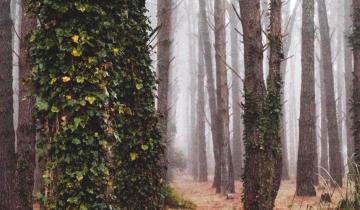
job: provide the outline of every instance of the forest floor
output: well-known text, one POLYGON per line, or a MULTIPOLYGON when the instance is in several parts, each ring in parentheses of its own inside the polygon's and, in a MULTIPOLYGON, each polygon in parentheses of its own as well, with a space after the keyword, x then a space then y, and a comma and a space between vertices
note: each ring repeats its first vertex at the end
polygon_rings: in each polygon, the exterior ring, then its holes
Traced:
MULTIPOLYGON (((241 198, 242 186, 242 182, 236 182, 236 193, 234 199, 227 200, 226 197, 215 193, 215 191, 212 187, 212 183, 211 181, 203 183, 194 182, 190 176, 181 174, 176 176, 172 184, 176 192, 184 198, 191 201, 196 205, 198 210, 242 210, 242 205, 241 198)), ((318 187, 317 192, 318 197, 300 197, 294 196, 296 187, 296 183, 294 179, 287 181, 283 181, 280 188, 279 193, 277 197, 275 210, 316 210, 320 209, 323 210, 334 209, 346 194, 346 189, 326 189, 326 187, 318 187), (320 204, 320 196, 325 193, 329 193, 332 197, 332 203, 326 204, 320 204)))

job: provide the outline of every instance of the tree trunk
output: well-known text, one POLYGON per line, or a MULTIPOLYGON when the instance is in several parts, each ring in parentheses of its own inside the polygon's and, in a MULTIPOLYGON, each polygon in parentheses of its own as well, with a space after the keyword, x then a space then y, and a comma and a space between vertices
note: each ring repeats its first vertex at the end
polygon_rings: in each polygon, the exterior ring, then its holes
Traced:
POLYGON ((13 101, 12 78, 12 22, 10 12, 10 0, 0 0, 0 56, 1 54, 0 63, 0 129, 0 204, 0 209, 15 209, 14 180, 16 162, 15 159, 15 136, 13 120, 13 101))
MULTIPOLYGON (((355 156, 354 155, 355 162, 358 166, 360 163, 360 123, 360 43, 360 0, 353 0, 353 31, 350 39, 352 44, 353 52, 354 67, 353 78, 353 94, 352 99, 353 105, 352 107, 353 131, 354 148, 355 156)), ((355 171, 354 178, 356 182, 356 193, 360 193, 360 182, 358 178, 359 173, 355 171)))
MULTIPOLYGON (((283 151, 282 154, 282 161, 283 159, 282 168, 282 180, 286 180, 290 179, 289 166, 289 160, 288 143, 289 139, 286 134, 288 126, 286 120, 286 113, 284 112, 282 116, 281 127, 281 139, 283 151)), ((283 24, 288 35, 283 41, 284 45, 283 47, 284 57, 287 58, 289 55, 290 48, 292 40, 292 32, 295 25, 295 20, 296 20, 295 16, 298 8, 301 2, 302 1, 298 0, 295 5, 295 7, 290 16, 290 5, 287 5, 287 14, 285 20, 290 22, 285 22, 285 24, 283 24)), ((281 70, 282 80, 285 81, 286 72, 287 64, 287 60, 286 58, 281 64, 281 70)), ((284 88, 282 96, 282 100, 281 100, 283 105, 282 109, 285 110, 285 90, 284 88)))
POLYGON ((203 42, 203 50, 205 62, 207 82, 207 88, 211 120, 211 129, 212 133, 213 149, 215 162, 215 166, 214 181, 213 185, 216 189, 216 193, 220 193, 221 180, 220 161, 219 159, 220 153, 218 144, 219 138, 218 122, 216 117, 217 113, 217 109, 216 94, 214 77, 213 72, 212 44, 211 44, 208 24, 207 11, 206 12, 207 4, 208 0, 199 0, 200 18, 200 32, 203 42))
MULTIPOLYGON (((353 78, 353 53, 349 43, 348 37, 344 36, 344 52, 345 74, 345 81, 346 103, 346 117, 347 149, 347 156, 349 164, 347 165, 350 166, 353 159, 354 151, 354 141, 352 131, 352 125, 353 127, 351 116, 351 111, 352 103, 351 105, 353 86, 352 88, 353 78)), ((344 3, 345 10, 344 19, 344 25, 346 31, 350 30, 352 23, 352 13, 351 4, 352 6, 351 0, 345 0, 344 3)))
POLYGON ((198 144, 198 149, 199 175, 199 181, 202 182, 208 182, 207 165, 206 142, 205 127, 206 123, 205 102, 205 73, 204 58, 202 48, 202 39, 200 35, 198 40, 199 44, 198 69, 198 89, 197 112, 197 132, 198 134, 197 139, 199 143, 198 144))
MULTIPOLYGON (((326 110, 326 98, 324 72, 325 70, 322 63, 320 63, 320 81, 321 101, 321 128, 320 132, 321 144, 321 151, 320 166, 321 166, 320 170, 320 174, 323 178, 327 179, 328 178, 329 168, 329 151, 328 132, 328 128, 326 110)), ((323 60, 322 57, 321 60, 323 60)))
POLYGON ((322 57, 324 76, 324 80, 326 96, 326 108, 328 128, 329 150, 331 154, 329 158, 330 174, 334 181, 340 186, 342 186, 342 181, 343 177, 342 172, 342 164, 341 143, 339 137, 338 122, 337 117, 335 96, 334 85, 333 68, 332 61, 331 42, 330 33, 327 15, 326 5, 324 0, 318 0, 319 24, 320 28, 321 40, 321 51, 322 57))
POLYGON ((299 128, 299 148, 298 155, 297 178, 296 194, 299 196, 315 196, 316 194, 313 181, 314 173, 316 173, 316 167, 314 163, 314 159, 317 158, 316 137, 316 113, 315 96, 314 67, 315 69, 314 60, 314 36, 315 32, 314 25, 314 0, 303 0, 302 29, 302 74, 301 97, 299 128))
POLYGON ((36 140, 35 121, 33 120, 33 116, 35 101, 35 97, 29 97, 29 90, 28 83, 26 83, 27 79, 31 76, 31 65, 28 59, 26 40, 30 31, 36 27, 37 23, 36 17, 31 13, 27 13, 26 3, 22 0, 22 11, 21 34, 20 47, 19 70, 20 89, 19 94, 19 125, 16 133, 17 137, 17 158, 16 181, 17 205, 17 210, 31 210, 33 205, 34 169, 35 171, 35 146, 36 140))
POLYGON ((228 88, 227 76, 226 57, 226 44, 225 21, 225 0, 216 0, 214 5, 215 27, 215 50, 216 64, 217 92, 217 117, 219 129, 220 131, 221 141, 219 145, 220 150, 221 174, 221 192, 225 194, 229 193, 229 153, 229 137, 230 139, 229 130, 229 109, 228 111, 229 102, 228 95, 229 97, 228 88))
MULTIPOLYGON (((158 24, 160 27, 158 35, 157 54, 157 66, 159 82, 158 91, 158 112, 160 116, 160 129, 162 136, 162 140, 165 144, 169 144, 167 130, 168 125, 169 103, 168 99, 170 82, 169 83, 170 73, 171 52, 171 48, 172 42, 171 37, 172 23, 171 25, 172 11, 172 0, 158 0, 158 15, 158 24)), ((164 165, 167 161, 167 157, 164 157, 164 165)), ((167 177, 166 173, 163 175, 167 177)))
POLYGON ((241 110, 242 87, 241 81, 239 77, 240 73, 240 66, 239 61, 240 57, 239 48, 239 40, 237 31, 235 30, 238 26, 239 19, 237 17, 233 9, 230 4, 229 10, 231 29, 231 62, 232 68, 237 72, 232 74, 232 106, 233 114, 232 112, 233 120, 233 139, 232 137, 233 143, 233 156, 234 176, 235 180, 241 180, 242 175, 243 161, 243 143, 242 139, 243 137, 242 133, 241 110))

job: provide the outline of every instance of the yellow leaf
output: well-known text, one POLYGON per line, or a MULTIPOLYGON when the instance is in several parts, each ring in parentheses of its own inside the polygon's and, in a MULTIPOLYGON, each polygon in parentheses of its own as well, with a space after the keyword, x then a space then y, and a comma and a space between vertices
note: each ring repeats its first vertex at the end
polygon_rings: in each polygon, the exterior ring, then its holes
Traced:
POLYGON ((63 82, 66 83, 72 80, 71 79, 69 76, 63 76, 62 79, 63 82))
POLYGON ((91 104, 93 104, 96 100, 96 98, 92 96, 87 96, 86 95, 85 100, 91 104))
POLYGON ((133 152, 134 153, 130 153, 130 158, 133 162, 134 161, 138 158, 138 154, 133 152))
POLYGON ((113 48, 113 51, 114 55, 119 55, 120 51, 120 49, 118 48, 113 48))
POLYGON ((72 41, 75 43, 79 43, 79 37, 80 39, 79 35, 76 35, 72 36, 72 41))
POLYGON ((138 83, 137 85, 136 83, 136 88, 137 90, 141 90, 143 88, 143 84, 142 83, 138 83))
POLYGON ((80 57, 82 53, 77 49, 75 48, 74 47, 71 53, 74 57, 80 57))
POLYGON ((71 95, 67 95, 66 98, 67 100, 71 100, 72 98, 72 96, 71 95))
POLYGON ((52 85, 58 80, 56 78, 52 78, 50 82, 51 86, 52 85))

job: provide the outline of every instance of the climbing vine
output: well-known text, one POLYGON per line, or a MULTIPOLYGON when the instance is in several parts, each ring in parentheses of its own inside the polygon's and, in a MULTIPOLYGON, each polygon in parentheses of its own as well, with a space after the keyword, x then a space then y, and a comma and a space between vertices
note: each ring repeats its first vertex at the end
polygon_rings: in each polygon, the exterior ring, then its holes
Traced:
POLYGON ((78 209, 82 210, 93 209, 160 209, 163 185, 160 175, 161 169, 159 158, 163 152, 163 148, 157 126, 153 92, 155 88, 155 78, 150 68, 151 62, 149 55, 148 35, 149 25, 145 12, 145 1, 135 0, 109 0, 105 2, 93 0, 28 0, 30 10, 37 15, 40 26, 33 31, 29 40, 29 54, 33 64, 32 81, 35 95, 38 99, 36 106, 36 116, 39 136, 38 153, 43 164, 44 187, 41 194, 42 202, 46 209, 78 209))

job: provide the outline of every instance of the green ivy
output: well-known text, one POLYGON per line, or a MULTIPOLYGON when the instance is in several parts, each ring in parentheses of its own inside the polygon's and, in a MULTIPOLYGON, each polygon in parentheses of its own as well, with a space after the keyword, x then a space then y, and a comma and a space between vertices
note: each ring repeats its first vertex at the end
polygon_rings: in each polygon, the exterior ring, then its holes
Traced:
POLYGON ((164 151, 164 147, 161 143, 154 103, 155 78, 151 68, 150 50, 148 32, 150 30, 144 0, 107 0, 106 2, 95 0, 28 0, 30 10, 37 15, 40 26, 33 31, 29 40, 29 54, 33 64, 32 81, 35 95, 38 99, 36 106, 36 118, 38 122, 39 141, 38 145, 40 158, 45 164, 43 169, 44 185, 42 192, 43 204, 45 208, 58 210, 73 209, 85 210, 90 209, 160 209, 163 202, 160 158, 164 151))

